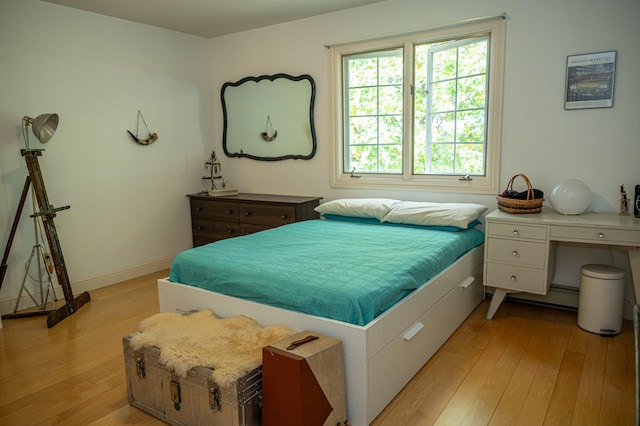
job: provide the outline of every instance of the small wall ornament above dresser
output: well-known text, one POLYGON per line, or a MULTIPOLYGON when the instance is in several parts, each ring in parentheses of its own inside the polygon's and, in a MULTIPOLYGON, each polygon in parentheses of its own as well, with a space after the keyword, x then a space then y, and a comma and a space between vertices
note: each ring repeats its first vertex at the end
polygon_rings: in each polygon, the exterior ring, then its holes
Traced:
POLYGON ((152 133, 149 128, 140 110, 138 110, 138 114, 136 130, 135 136, 131 131, 127 130, 127 132, 136 143, 143 145, 148 145, 156 141, 158 137, 157 133, 152 133), (141 120, 146 128, 148 136, 145 140, 139 137, 139 125, 141 120))

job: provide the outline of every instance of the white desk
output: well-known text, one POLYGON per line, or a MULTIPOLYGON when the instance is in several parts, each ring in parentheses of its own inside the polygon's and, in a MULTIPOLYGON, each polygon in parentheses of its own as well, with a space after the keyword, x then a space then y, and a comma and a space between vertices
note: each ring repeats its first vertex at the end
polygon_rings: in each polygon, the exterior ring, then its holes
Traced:
POLYGON ((613 213, 587 213, 580 215, 563 215, 545 211, 535 214, 508 214, 497 210, 486 216, 485 233, 484 286, 496 287, 487 315, 487 319, 492 319, 496 311, 509 292, 524 292, 542 295, 547 294, 555 268, 555 256, 556 242, 568 242, 614 246, 627 248, 635 295, 637 304, 640 297, 640 231, 640 218, 636 218, 632 215, 623 216, 613 213))

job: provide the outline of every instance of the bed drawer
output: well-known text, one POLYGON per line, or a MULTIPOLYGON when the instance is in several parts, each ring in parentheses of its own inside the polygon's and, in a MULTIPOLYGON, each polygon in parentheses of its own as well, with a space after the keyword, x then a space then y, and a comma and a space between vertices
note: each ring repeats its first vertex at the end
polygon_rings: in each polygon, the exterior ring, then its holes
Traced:
POLYGON ((371 359, 369 363, 369 370, 384 371, 386 374, 371 374, 371 380, 368 389, 372 406, 380 405, 384 406, 406 383, 401 379, 410 375, 409 371, 416 371, 428 361, 469 314, 482 300, 483 295, 481 279, 477 278, 467 286, 457 285, 429 309, 420 316, 371 359))
POLYGON ((200 218, 217 220, 238 221, 238 203, 230 202, 213 202, 197 199, 191 199, 191 212, 192 218, 200 218))
POLYGON ((239 219, 241 223, 259 224, 273 227, 295 222, 296 220, 296 212, 295 207, 289 206, 282 206, 270 204, 248 204, 239 203, 239 219))

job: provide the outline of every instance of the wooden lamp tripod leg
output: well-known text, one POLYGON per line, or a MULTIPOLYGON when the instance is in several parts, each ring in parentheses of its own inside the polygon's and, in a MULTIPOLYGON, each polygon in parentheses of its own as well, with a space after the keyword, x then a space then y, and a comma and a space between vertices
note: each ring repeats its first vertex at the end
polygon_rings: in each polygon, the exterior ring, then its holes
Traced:
MULTIPOLYGON (((2 266, 1 275, 3 279, 6 268, 6 260, 19 219, 30 183, 32 184, 40 212, 33 214, 41 217, 58 281, 62 288, 66 304, 52 311, 43 313, 48 313, 47 326, 50 328, 79 309, 83 305, 91 300, 88 292, 84 292, 79 297, 74 297, 67 271, 62 250, 53 218, 55 217, 57 211, 66 209, 70 207, 54 208, 49 203, 37 157, 41 155, 41 150, 22 150, 22 154, 25 159, 29 173, 23 192, 19 208, 5 253, 2 266)), ((12 318, 19 317, 21 314, 11 314, 12 318)), ((21 316, 32 316, 33 312, 21 316)))
POLYGON ((18 207, 10 233, 1 264, 0 265, 0 289, 2 288, 2 284, 6 273, 7 267, 7 262, 10 251, 12 244, 23 209, 31 182, 31 177, 27 176, 23 189, 18 207))

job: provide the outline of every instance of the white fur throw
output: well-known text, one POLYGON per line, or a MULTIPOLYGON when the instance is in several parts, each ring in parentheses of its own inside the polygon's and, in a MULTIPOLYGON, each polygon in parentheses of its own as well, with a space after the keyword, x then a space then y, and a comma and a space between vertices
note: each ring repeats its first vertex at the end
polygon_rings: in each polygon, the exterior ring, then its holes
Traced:
POLYGON ((131 348, 135 351, 145 346, 157 346, 160 350, 159 364, 165 365, 181 377, 186 377, 187 371, 196 366, 205 366, 213 369, 212 377, 219 386, 228 386, 250 371, 260 366, 262 361, 262 348, 293 334, 290 328, 279 326, 260 327, 255 320, 242 315, 225 318, 217 318, 212 310, 205 310, 185 315, 170 313, 158 313, 140 322, 138 333, 133 336, 130 341, 131 348))

